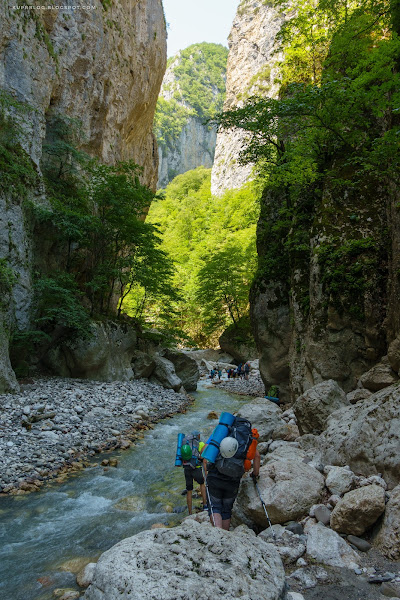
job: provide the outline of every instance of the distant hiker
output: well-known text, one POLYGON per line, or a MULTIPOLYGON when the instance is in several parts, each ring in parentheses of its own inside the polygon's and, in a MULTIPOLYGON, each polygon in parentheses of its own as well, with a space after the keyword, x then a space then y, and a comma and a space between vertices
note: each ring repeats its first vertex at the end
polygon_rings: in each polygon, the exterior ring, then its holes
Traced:
POLYGON ((210 377, 212 381, 213 380, 216 373, 214 369, 211 369, 210 373, 210 377))
POLYGON ((209 515, 212 524, 219 528, 229 530, 232 511, 233 506, 238 493, 241 477, 253 465, 252 477, 259 477, 260 455, 257 449, 257 443, 258 433, 256 429, 252 429, 251 424, 248 420, 238 417, 234 417, 228 413, 222 413, 219 424, 207 442, 208 446, 203 452, 205 458, 210 460, 206 482, 209 501, 209 515))
POLYGON ((185 436, 182 441, 181 451, 182 465, 183 465, 187 491, 186 498, 189 515, 192 515, 192 501, 193 481, 196 481, 200 486, 200 490, 202 498, 204 511, 207 507, 207 501, 202 468, 203 460, 201 457, 201 453, 206 444, 200 441, 200 432, 194 431, 189 435, 185 436))
POLYGON ((247 361, 244 366, 244 376, 247 381, 249 379, 250 367, 249 361, 247 361))
POLYGON ((237 368, 237 374, 240 379, 242 375, 242 363, 240 363, 237 368))

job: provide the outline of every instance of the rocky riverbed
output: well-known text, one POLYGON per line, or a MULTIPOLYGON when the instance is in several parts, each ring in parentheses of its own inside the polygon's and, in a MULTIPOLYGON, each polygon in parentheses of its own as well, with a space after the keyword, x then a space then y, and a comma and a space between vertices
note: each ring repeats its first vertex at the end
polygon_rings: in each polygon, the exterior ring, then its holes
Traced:
POLYGON ((19 394, 0 394, 0 454, 2 458, 2 467, 0 477, 0 493, 21 494, 36 490, 48 479, 59 476, 62 471, 81 469, 87 464, 87 460, 101 450, 117 448, 128 448, 142 430, 151 427, 153 423, 169 415, 184 410, 190 401, 188 396, 161 387, 143 380, 128 382, 115 382, 107 383, 75 379, 45 378, 22 384, 19 394))

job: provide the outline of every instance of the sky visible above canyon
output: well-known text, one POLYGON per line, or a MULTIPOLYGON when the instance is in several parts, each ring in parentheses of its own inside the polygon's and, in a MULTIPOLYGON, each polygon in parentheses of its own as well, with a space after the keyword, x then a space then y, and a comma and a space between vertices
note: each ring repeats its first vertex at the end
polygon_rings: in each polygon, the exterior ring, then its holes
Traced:
POLYGON ((168 29, 168 56, 174 55, 177 51, 185 48, 194 43, 203 42, 209 42, 220 43, 227 46, 227 40, 237 8, 240 0, 163 0, 164 7, 168 29))

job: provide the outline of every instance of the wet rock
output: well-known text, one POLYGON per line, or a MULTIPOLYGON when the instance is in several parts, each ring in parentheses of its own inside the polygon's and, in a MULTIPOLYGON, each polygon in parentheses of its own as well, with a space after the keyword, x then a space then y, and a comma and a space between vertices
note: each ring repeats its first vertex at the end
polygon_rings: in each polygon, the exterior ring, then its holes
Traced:
MULTIPOLYGON (((261 495, 266 504, 270 519, 272 523, 283 523, 300 518, 308 513, 310 507, 319 501, 324 487, 324 478, 318 471, 298 460, 288 459, 277 459, 266 462, 260 469, 260 479, 258 483, 261 495)), ((255 523, 264 527, 268 527, 268 522, 251 478, 245 476, 242 481, 234 509, 237 518, 248 524, 255 523)))
POLYGON ((77 583, 80 587, 88 587, 92 581, 93 579, 96 563, 88 563, 77 575, 76 579, 77 583))
POLYGON ((357 536, 361 535, 371 526, 375 523, 378 518, 385 510, 385 495, 384 491, 381 487, 374 485, 370 485, 346 493, 342 499, 338 502, 333 511, 331 517, 331 527, 336 531, 357 536))
POLYGON ((373 543, 385 556, 393 560, 397 560, 400 559, 400 484, 391 491, 389 500, 386 506, 385 513, 382 524, 376 537, 373 543))
POLYGON ((294 411, 297 419, 297 423, 301 434, 319 434, 325 429, 328 418, 331 413, 340 408, 347 405, 348 401, 345 393, 334 380, 327 380, 309 389, 296 400, 293 406, 294 411))
POLYGON ((326 486, 331 493, 331 494, 340 496, 347 492, 351 490, 354 485, 355 480, 355 476, 353 472, 347 467, 327 466, 324 471, 328 471, 326 479, 326 486))
POLYGON ((390 365, 388 357, 386 355, 380 362, 367 372, 360 377, 360 382, 363 387, 373 392, 376 392, 382 389, 390 386, 399 381, 399 377, 390 365))
POLYGON ((279 555, 274 547, 260 539, 241 532, 229 532, 188 519, 178 528, 145 531, 122 541, 102 555, 97 564, 93 581, 85 593, 85 600, 176 600, 189 583, 191 597, 210 597, 227 600, 245 595, 260 600, 277 600, 285 594, 285 575, 279 555))
POLYGON ((359 556, 337 533, 321 524, 317 524, 309 530, 307 538, 307 555, 319 562, 330 566, 346 568, 356 568, 359 564, 359 556))
POLYGON ((214 411, 210 411, 207 416, 207 419, 211 420, 216 419, 218 419, 218 414, 214 411))

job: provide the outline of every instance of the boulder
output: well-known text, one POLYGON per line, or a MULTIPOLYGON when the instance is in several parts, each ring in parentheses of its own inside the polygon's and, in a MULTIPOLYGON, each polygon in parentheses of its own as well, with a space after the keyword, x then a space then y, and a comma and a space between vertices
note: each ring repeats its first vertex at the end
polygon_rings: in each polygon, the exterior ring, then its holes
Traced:
POLYGON ((135 379, 144 378, 149 378, 152 374, 156 366, 155 361, 153 357, 145 353, 140 351, 136 351, 132 365, 134 373, 135 379))
POLYGON ((241 597, 254 598, 258 600, 278 600, 285 597, 285 574, 280 557, 273 545, 247 533, 240 528, 238 532, 230 532, 191 520, 187 520, 177 527, 170 529, 160 529, 144 531, 132 537, 124 539, 101 556, 96 567, 93 582, 85 593, 85 600, 174 600, 216 598, 220 600, 230 600, 241 597))
POLYGON ((360 560, 358 554, 334 531, 319 523, 311 528, 308 533, 307 540, 307 547, 306 551, 308 556, 320 563, 334 567, 351 568, 358 566, 360 560))
POLYGON ((132 380, 134 376, 131 364, 132 358, 135 353, 137 341, 137 332, 131 325, 116 323, 110 321, 105 322, 92 322, 91 327, 91 333, 89 337, 65 341, 49 351, 44 359, 45 364, 55 374, 60 376, 105 381, 113 381, 117 380, 126 381, 132 380))
POLYGON ((96 566, 96 563, 88 563, 77 575, 76 581, 80 587, 88 587, 91 583, 93 579, 96 566))
POLYGON ((385 356, 380 362, 360 377, 360 382, 363 387, 373 392, 376 392, 390 386, 399 381, 399 377, 392 368, 389 362, 388 356, 385 356))
POLYGON ((400 335, 389 345, 388 352, 388 360, 391 367, 399 376, 400 374, 400 335))
POLYGON ((264 398, 255 398, 252 402, 241 407, 237 414, 239 416, 247 419, 251 422, 253 427, 256 427, 259 433, 259 442, 265 442, 272 438, 275 439, 283 438, 287 435, 289 431, 287 423, 281 418, 282 410, 275 404, 264 398))
POLYGON ((217 362, 234 363, 234 358, 230 355, 226 353, 221 350, 213 349, 202 349, 200 350, 188 350, 183 352, 195 360, 200 365, 201 361, 204 360, 215 363, 217 362))
POLYGON ((355 480, 355 476, 353 472, 347 467, 340 467, 330 466, 325 468, 328 471, 325 484, 331 494, 340 496, 347 492, 351 490, 354 485, 355 480))
POLYGON ((347 399, 350 404, 355 404, 360 401, 364 400, 369 397, 371 396, 372 392, 364 388, 357 388, 347 394, 347 399))
POLYGON ((367 529, 373 525, 385 509, 385 493, 381 486, 371 485, 350 491, 338 502, 332 512, 330 524, 332 529, 339 532, 358 536, 362 535, 367 529))
POLYGON ((311 450, 311 445, 324 464, 344 466, 348 464, 354 472, 367 476, 380 473, 391 488, 397 485, 400 479, 400 387, 395 385, 384 389, 374 394, 360 403, 346 407, 334 413, 329 417, 326 430, 318 437, 305 436, 306 440, 300 438, 301 447, 311 450))
POLYGON ((179 391, 182 386, 182 382, 180 378, 176 375, 175 370, 173 363, 165 358, 159 356, 155 356, 154 358, 156 365, 152 376, 150 380, 161 385, 167 389, 172 389, 177 392, 179 391))
MULTIPOLYGON (((324 486, 324 477, 315 469, 297 459, 278 459, 267 461, 260 469, 260 477, 258 485, 262 497, 266 505, 269 516, 272 523, 285 523, 292 520, 296 520, 306 515, 312 505, 319 502, 324 486)), ((234 509, 235 518, 249 524, 255 523, 260 526, 267 527, 268 522, 252 479, 248 477, 243 477, 234 509)))
POLYGON ((387 504, 382 524, 374 541, 374 546, 378 547, 383 554, 392 560, 400 560, 400 484, 391 491, 389 500, 387 504))
POLYGON ((269 527, 258 535, 267 542, 273 542, 284 564, 286 565, 295 563, 305 552, 306 548, 305 536, 297 535, 286 529, 284 529, 276 537, 274 541, 271 537, 272 535, 269 527))
POLYGON ((329 380, 320 383, 304 392, 294 403, 293 408, 297 419, 297 423, 301 434, 320 434, 325 428, 329 415, 336 410, 345 406, 349 403, 345 393, 334 380, 329 380))
POLYGON ((182 382, 183 385, 186 391, 195 391, 197 388, 197 383, 200 377, 200 373, 198 365, 195 359, 190 356, 189 354, 175 350, 167 349, 163 351, 163 356, 174 364, 176 374, 182 382))
POLYGON ((314 515, 317 522, 321 522, 324 525, 329 525, 331 516, 331 511, 324 505, 319 505, 315 508, 314 513, 314 515))

